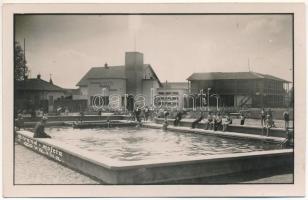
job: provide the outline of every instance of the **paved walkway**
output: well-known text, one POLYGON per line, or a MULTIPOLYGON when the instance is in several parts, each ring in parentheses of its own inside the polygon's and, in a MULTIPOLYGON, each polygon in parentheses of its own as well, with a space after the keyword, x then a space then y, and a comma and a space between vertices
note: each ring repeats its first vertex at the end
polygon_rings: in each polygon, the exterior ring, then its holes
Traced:
POLYGON ((33 152, 26 148, 18 144, 15 144, 15 184, 98 184, 100 183, 88 177, 70 169, 59 164, 51 160, 50 160, 43 156, 33 152))

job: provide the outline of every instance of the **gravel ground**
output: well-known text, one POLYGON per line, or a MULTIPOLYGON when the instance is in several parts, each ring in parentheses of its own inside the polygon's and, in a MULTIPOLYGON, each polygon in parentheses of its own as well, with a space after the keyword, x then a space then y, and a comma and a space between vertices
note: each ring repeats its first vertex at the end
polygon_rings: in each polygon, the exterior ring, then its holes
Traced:
POLYGON ((22 146, 16 143, 15 148, 15 184, 98 184, 100 183, 88 177, 70 169, 59 164, 51 160, 50 160, 43 156, 33 152, 22 146))

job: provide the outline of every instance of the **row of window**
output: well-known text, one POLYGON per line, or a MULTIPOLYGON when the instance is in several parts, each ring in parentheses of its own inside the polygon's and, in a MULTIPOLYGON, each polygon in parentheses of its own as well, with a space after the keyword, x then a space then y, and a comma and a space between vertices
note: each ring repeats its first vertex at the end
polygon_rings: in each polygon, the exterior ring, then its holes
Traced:
POLYGON ((159 95, 179 95, 179 92, 158 92, 159 95))

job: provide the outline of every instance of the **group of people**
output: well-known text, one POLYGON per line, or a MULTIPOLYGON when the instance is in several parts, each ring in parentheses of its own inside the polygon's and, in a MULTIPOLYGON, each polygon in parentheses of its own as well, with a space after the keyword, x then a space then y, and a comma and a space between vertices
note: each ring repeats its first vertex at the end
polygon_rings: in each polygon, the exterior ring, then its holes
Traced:
MULTIPOLYGON (((215 113, 209 112, 206 118, 204 112, 200 112, 200 115, 192 123, 191 128, 196 128, 201 121, 204 121, 204 129, 209 130, 215 130, 213 131, 219 130, 226 131, 229 124, 232 124, 232 119, 229 114, 223 114, 219 112, 215 113)), ((270 127, 271 128, 276 126, 273 120, 273 114, 271 109, 266 110, 262 107, 261 114, 261 121, 262 131, 266 130, 266 135, 269 136, 270 127)), ((46 134, 44 130, 46 123, 48 119, 44 114, 40 121, 35 125, 33 138, 52 138, 47 134, 46 134)), ((147 122, 150 114, 150 110, 147 106, 142 109, 137 105, 132 114, 135 120, 141 125, 142 118, 147 122)), ((179 125, 186 112, 182 110, 180 110, 175 114, 175 118, 173 122, 174 127, 179 125)), ((22 114, 18 114, 15 123, 16 130, 19 130, 24 124, 24 122, 22 114)), ((168 125, 168 118, 170 114, 166 108, 163 112, 164 120, 162 129, 167 130, 168 125)), ((285 123, 285 128, 287 132, 288 130, 290 117, 288 111, 283 112, 283 116, 285 123)), ((241 114, 240 116, 241 122, 240 124, 243 125, 245 120, 245 115, 241 114)), ((80 119, 81 123, 85 114, 81 111, 80 119)))
MULTIPOLYGON (((213 130, 215 131, 220 129, 223 131, 225 131, 230 123, 231 124, 232 124, 232 120, 229 114, 223 115, 220 113, 219 112, 215 113, 209 112, 209 113, 206 120, 205 121, 205 125, 204 129, 209 130, 213 130)), ((204 114, 205 113, 201 112, 200 117, 195 120, 192 124, 192 128, 195 128, 199 122, 200 123, 203 119, 204 121, 204 114)))
MULTIPOLYGON (((229 114, 222 114, 219 112, 215 113, 211 112, 210 111, 206 119, 204 112, 201 112, 199 116, 192 123, 191 128, 196 128, 200 122, 204 121, 206 131, 207 130, 213 130, 215 131, 220 129, 225 132, 229 124, 232 124, 232 119, 229 114)), ((276 127, 273 118, 273 113, 271 109, 270 108, 266 111, 262 107, 261 114, 261 125, 263 128, 263 133, 265 129, 267 137, 269 134, 270 128, 276 127)), ((176 113, 173 123, 174 126, 179 126, 180 122, 185 114, 187 113, 181 110, 176 113)), ((290 119, 288 111, 283 112, 283 116, 285 123, 285 127, 286 131, 289 126, 289 121, 290 119)), ((169 115, 169 113, 166 109, 164 112, 164 121, 163 126, 164 130, 168 125, 167 118, 169 115)), ((244 125, 245 124, 246 116, 244 112, 240 112, 240 125, 244 125)))
POLYGON ((132 122, 133 121, 137 121, 140 126, 143 118, 143 121, 148 121, 149 119, 150 114, 150 110, 148 106, 143 107, 145 108, 141 108, 138 106, 136 106, 134 110, 130 114, 132 122))
POLYGON ((275 127, 275 124, 273 119, 273 115, 271 110, 269 107, 268 111, 265 111, 264 107, 263 109, 262 107, 261 114, 261 126, 264 127, 275 127))
MULTIPOLYGON (((193 129, 196 128, 201 121, 205 121, 205 125, 204 129, 208 130, 212 130, 217 131, 215 130, 221 129, 224 131, 225 131, 228 125, 231 124, 232 124, 232 120, 229 114, 227 114, 224 116, 220 113, 214 113, 210 112, 206 119, 204 112, 201 112, 198 118, 192 122, 191 128, 193 129)), ((174 118, 173 125, 178 127, 184 115, 186 115, 186 112, 182 110, 179 110, 175 115, 175 120, 174 118)), ((164 110, 163 114, 164 116, 163 129, 166 130, 169 124, 168 121, 168 117, 170 114, 168 110, 164 110)))

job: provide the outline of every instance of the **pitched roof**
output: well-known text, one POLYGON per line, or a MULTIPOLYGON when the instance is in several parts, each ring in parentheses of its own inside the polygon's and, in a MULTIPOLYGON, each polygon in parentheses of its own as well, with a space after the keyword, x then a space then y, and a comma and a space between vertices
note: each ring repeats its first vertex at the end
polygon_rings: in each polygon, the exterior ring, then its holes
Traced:
POLYGON ((186 82, 164 82, 166 83, 162 83, 163 90, 164 89, 188 89, 188 83, 186 82))
POLYGON ((15 89, 18 90, 28 90, 45 91, 63 91, 63 88, 60 87, 56 85, 50 83, 46 81, 41 79, 36 78, 34 79, 27 79, 24 81, 19 81, 15 82, 15 89))
POLYGON ((86 81, 89 79, 103 78, 116 79, 126 79, 125 72, 125 66, 109 66, 107 67, 92 67, 83 77, 77 84, 77 86, 87 85, 86 84, 88 83, 86 81))
POLYGON ((289 81, 273 76, 259 73, 253 72, 212 72, 208 73, 194 73, 186 79, 189 80, 224 80, 231 79, 229 80, 240 79, 270 79, 283 82, 289 82, 289 81))
MULTIPOLYGON (((110 66, 106 67, 94 67, 89 70, 77 84, 77 86, 87 85, 87 80, 90 79, 97 79, 101 78, 110 79, 126 79, 125 68, 125 66, 110 66)), ((148 68, 151 70, 154 75, 154 76, 158 81, 160 85, 160 82, 152 67, 149 64, 145 64, 144 63, 143 68, 148 68)))
POLYGON ((157 80, 160 87, 162 86, 162 84, 159 79, 155 72, 150 64, 144 64, 144 68, 149 68, 150 70, 153 74, 156 79, 157 80))

